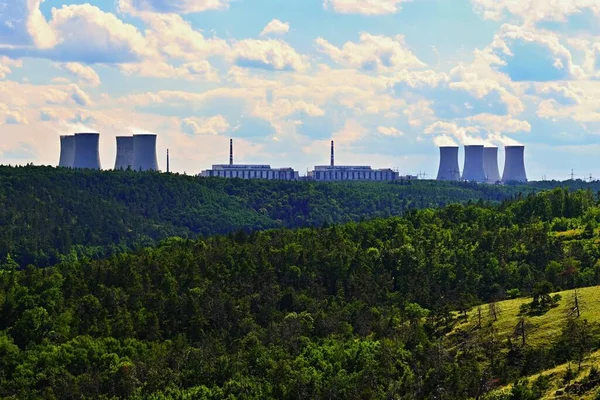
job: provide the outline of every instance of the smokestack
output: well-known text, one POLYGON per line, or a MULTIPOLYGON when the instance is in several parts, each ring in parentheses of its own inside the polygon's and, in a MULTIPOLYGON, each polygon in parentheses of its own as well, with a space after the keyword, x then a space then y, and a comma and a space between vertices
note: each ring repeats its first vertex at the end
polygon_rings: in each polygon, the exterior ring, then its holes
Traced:
POLYGON ((484 164, 484 145, 471 145, 469 146, 464 146, 465 152, 465 158, 462 179, 466 181, 485 182, 486 178, 484 164))
POLYGON ((94 169, 101 169, 99 153, 99 133, 76 133, 74 137, 75 147, 73 166, 73 168, 94 169))
POLYGON ((152 170, 157 171, 159 170, 156 152, 156 142, 157 136, 154 134, 138 134, 133 136, 133 149, 134 153, 133 162, 133 169, 137 171, 147 171, 152 170))
POLYGON ((117 136, 116 139, 117 145, 117 149, 115 165, 114 170, 126 170, 129 168, 133 168, 134 150, 134 140, 132 136, 117 136))
POLYGON ((333 167, 334 165, 334 142, 332 139, 331 144, 331 149, 330 162, 330 166, 333 167))
POLYGON ((167 149, 167 160, 166 164, 167 168, 167 173, 171 172, 170 171, 170 164, 169 153, 169 149, 167 149))
POLYGON ((505 163, 502 181, 507 182, 513 181, 518 182, 527 182, 527 179, 524 162, 524 146, 519 145, 517 146, 505 146, 505 163))
POLYGON ((438 173, 437 180, 443 180, 456 181, 460 180, 460 175, 458 158, 458 154, 459 148, 456 146, 444 146, 440 148, 440 161, 438 173))
POLYGON ((234 160, 233 157, 233 139, 230 139, 230 148, 229 161, 229 165, 233 165, 234 160))
POLYGON ((72 135, 64 135, 60 137, 60 141, 61 149, 60 154, 59 167, 66 167, 70 168, 73 167, 75 152, 75 137, 72 135))
POLYGON ((484 168, 486 176, 487 183, 495 183, 500 181, 500 177, 498 165, 498 147, 484 147, 484 168))

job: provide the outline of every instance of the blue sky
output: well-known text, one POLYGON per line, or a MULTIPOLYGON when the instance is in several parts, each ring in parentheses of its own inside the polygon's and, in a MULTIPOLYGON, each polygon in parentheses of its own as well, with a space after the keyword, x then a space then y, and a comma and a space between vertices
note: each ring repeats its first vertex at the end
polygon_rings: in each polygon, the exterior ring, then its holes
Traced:
POLYGON ((598 135, 600 131, 600 0, 97 0, 88 2, 53 0, 0 0, 0 164, 57 164, 60 135, 85 130, 101 132, 101 158, 104 169, 114 165, 115 136, 139 132, 157 132, 160 164, 164 169, 166 148, 170 149, 173 170, 196 174, 212 164, 227 162, 228 138, 235 138, 236 162, 269 163, 275 167, 292 166, 301 171, 328 162, 328 141, 335 138, 337 162, 397 168, 401 173, 435 175, 438 164, 438 144, 482 144, 499 146, 502 168, 502 145, 524 143, 529 179, 551 178, 566 179, 572 168, 579 177, 600 176, 598 135))

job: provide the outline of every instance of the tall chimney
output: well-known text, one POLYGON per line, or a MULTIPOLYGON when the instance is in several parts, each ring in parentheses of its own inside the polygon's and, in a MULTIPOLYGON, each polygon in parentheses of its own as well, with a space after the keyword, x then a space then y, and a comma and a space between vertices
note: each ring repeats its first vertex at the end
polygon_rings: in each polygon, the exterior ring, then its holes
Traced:
POLYGON ((233 156, 233 139, 230 139, 230 148, 229 161, 229 165, 233 165, 234 161, 233 156))
POLYGON ((441 146, 440 149, 440 161, 438 173, 437 180, 443 180, 456 181, 460 180, 460 175, 458 157, 458 153, 459 149, 458 146, 441 146))
POLYGON ((484 147, 484 166, 486 177, 487 182, 492 184, 500 181, 500 177, 498 165, 498 147, 484 147))
POLYGON ((99 153, 99 133, 75 133, 75 151, 73 164, 73 168, 96 169, 101 169, 99 153))
POLYGON ((73 167, 74 158, 75 154, 75 136, 71 135, 60 136, 60 141, 61 149, 60 154, 59 167, 69 167, 69 168, 73 167))
POLYGON ((169 153, 169 149, 167 149, 167 158, 166 163, 167 173, 171 172, 170 171, 170 164, 169 153))
POLYGON ((334 142, 332 139, 331 144, 331 148, 330 165, 332 167, 334 167, 334 142))
POLYGON ((133 147, 134 151, 133 164, 133 169, 136 171, 149 171, 147 170, 159 171, 156 150, 156 146, 157 134, 137 134, 133 136, 133 147))
POLYGON ((527 182, 527 179, 524 162, 524 146, 519 145, 517 146, 505 146, 505 163, 502 181, 505 182, 527 182))
POLYGON ((484 164, 484 145, 471 145, 469 146, 464 146, 465 152, 465 160, 462 179, 466 181, 485 182, 486 178, 484 164))

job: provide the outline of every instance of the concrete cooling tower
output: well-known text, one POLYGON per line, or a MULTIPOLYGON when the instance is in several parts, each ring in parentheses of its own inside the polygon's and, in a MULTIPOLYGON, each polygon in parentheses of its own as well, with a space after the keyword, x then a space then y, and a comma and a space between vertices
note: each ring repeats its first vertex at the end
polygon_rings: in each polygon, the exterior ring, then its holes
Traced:
POLYGON ((97 169, 101 169, 99 153, 99 133, 77 133, 75 136, 75 150, 73 168, 97 169))
POLYGON ((524 162, 524 146, 505 146, 505 163, 502 181, 505 182, 527 182, 527 179, 524 162))
POLYGON ((486 178, 484 164, 484 145, 470 145, 464 147, 465 151, 465 158, 462 179, 466 181, 485 182, 486 178))
POLYGON ((126 170, 129 168, 133 168, 134 156, 134 141, 133 136, 120 136, 116 137, 117 149, 115 165, 115 170, 120 170, 118 169, 126 170))
POLYGON ((59 167, 69 167, 69 168, 73 167, 75 152, 75 137, 72 135, 67 135, 63 136, 60 136, 60 141, 61 149, 60 154, 59 167))
POLYGON ((498 147, 484 147, 484 169, 486 177, 486 181, 489 183, 496 183, 500 181, 500 177, 498 165, 498 147))
POLYGON ((133 136, 133 151, 134 155, 133 160, 133 169, 137 171, 145 171, 152 170, 159 171, 156 150, 156 142, 157 136, 154 134, 139 134, 133 136))
POLYGON ((437 180, 445 180, 456 181, 460 180, 460 174, 459 167, 458 154, 459 148, 456 146, 444 146, 440 148, 440 162, 438 171, 437 180))

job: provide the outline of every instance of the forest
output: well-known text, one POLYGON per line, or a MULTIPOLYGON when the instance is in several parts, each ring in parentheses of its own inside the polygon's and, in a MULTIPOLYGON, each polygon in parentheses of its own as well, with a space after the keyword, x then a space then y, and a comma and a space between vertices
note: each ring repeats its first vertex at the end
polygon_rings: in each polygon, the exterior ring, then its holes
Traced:
MULTIPOLYGON (((67 257, 87 257, 97 259, 156 244, 167 237, 195 238, 244 230, 248 232, 274 228, 314 227, 402 215, 413 209, 438 208, 452 203, 485 202, 495 203, 558 186, 559 182, 544 182, 520 186, 497 186, 426 181, 324 183, 256 181, 233 179, 212 179, 173 174, 143 173, 128 171, 87 171, 35 166, 16 167, 0 166, 0 260, 9 256, 22 267, 54 265, 67 257)), ((572 187, 600 191, 600 183, 573 182, 572 187)))
MULTIPOLYGON (((197 182, 193 178, 126 174, 78 174, 39 169, 27 180, 28 173, 3 173, 2 200, 12 210, 37 202, 56 223, 41 220, 43 213, 17 217, 58 230, 67 225, 70 214, 52 214, 75 207, 90 207, 86 234, 117 239, 121 228, 113 224, 130 210, 138 210, 132 223, 154 221, 171 236, 155 245, 94 259, 69 253, 52 267, 22 266, 9 253, 2 260, 0 279, 0 397, 12 399, 126 398, 146 399, 538 399, 549 389, 543 378, 531 383, 521 379, 567 361, 576 366, 600 345, 599 324, 584 312, 570 313, 558 322, 558 335, 542 343, 529 340, 530 321, 556 307, 560 299, 553 292, 573 289, 600 285, 599 198, 595 191, 560 188, 524 195, 522 189, 429 185, 386 187, 237 182, 197 182), (266 224, 279 219, 285 228, 204 232, 192 229, 192 219, 179 223, 195 207, 219 208, 226 199, 244 216, 237 228, 250 221, 266 224), (510 335, 501 336, 494 322, 502 315, 501 300, 528 297, 510 335), (315 195, 308 210, 276 215, 308 192, 315 195), (202 204, 172 194, 177 192, 189 195, 198 192, 204 195, 202 204), (127 190, 141 179, 146 190, 127 190), (496 393, 495 388, 513 384, 507 393, 496 393), (9 199, 8 193, 21 193, 20 201, 9 199), (279 188, 290 184, 286 199, 279 188), (321 213, 333 209, 339 211, 324 218, 321 213), (467 203, 476 194, 484 201, 467 203), (167 212, 167 204, 180 206, 167 212), (246 212, 266 208, 266 213, 246 212), (70 194, 67 181, 77 194, 70 194), (466 322, 473 328, 459 329, 466 322)), ((597 379, 598 371, 589 371, 588 382, 597 379)), ((13 214, 3 209, 2 224, 13 214)))

